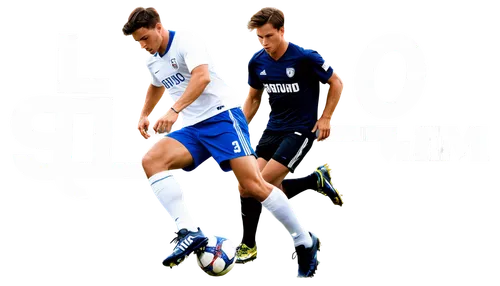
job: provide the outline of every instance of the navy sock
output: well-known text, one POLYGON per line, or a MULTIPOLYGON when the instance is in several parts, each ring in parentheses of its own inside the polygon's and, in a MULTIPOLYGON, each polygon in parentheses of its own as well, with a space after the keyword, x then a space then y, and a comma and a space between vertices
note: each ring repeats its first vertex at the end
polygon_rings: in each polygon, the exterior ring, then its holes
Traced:
POLYGON ((317 190, 318 186, 318 177, 316 173, 312 173, 311 175, 302 178, 294 179, 289 179, 283 180, 282 185, 283 188, 288 198, 289 199, 294 198, 293 197, 302 192, 309 189, 317 190))
POLYGON ((262 203, 251 197, 247 198, 240 197, 241 203, 241 208, 243 227, 243 234, 242 243, 246 244, 246 245, 251 248, 256 244, 255 240, 258 223, 260 216, 262 208, 262 203))

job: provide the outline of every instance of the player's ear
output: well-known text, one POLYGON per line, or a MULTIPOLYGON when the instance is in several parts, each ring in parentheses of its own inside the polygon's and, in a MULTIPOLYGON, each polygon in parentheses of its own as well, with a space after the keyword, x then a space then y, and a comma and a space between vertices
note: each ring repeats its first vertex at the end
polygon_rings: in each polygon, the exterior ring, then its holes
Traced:
POLYGON ((155 28, 155 29, 157 32, 161 32, 162 28, 163 28, 161 23, 156 23, 155 28))
POLYGON ((285 30, 284 26, 283 25, 279 30, 280 35, 282 35, 283 37, 285 30))

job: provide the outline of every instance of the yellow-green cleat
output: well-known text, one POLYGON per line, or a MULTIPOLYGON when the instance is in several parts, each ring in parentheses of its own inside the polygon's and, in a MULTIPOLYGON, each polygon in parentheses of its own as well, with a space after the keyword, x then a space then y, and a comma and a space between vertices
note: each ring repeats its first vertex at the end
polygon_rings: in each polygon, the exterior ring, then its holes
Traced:
POLYGON ((252 261, 257 258, 257 248, 255 244, 253 248, 249 248, 246 244, 242 243, 237 247, 236 256, 236 263, 240 263, 241 264, 252 261))
POLYGON ((327 163, 317 168, 315 172, 318 177, 318 188, 316 191, 324 195, 329 197, 335 205, 343 206, 343 201, 340 194, 338 192, 332 185, 331 182, 330 169, 327 163))

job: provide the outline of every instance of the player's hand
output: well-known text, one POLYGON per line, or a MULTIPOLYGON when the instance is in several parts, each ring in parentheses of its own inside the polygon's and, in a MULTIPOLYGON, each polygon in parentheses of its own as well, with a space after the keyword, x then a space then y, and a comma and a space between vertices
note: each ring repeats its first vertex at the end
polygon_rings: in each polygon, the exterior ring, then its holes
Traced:
POLYGON ((147 117, 141 117, 138 124, 138 128, 142 136, 146 139, 147 139, 151 136, 147 133, 149 125, 149 121, 147 117))
POLYGON ((153 128, 155 132, 159 133, 163 133, 165 132, 169 133, 171 130, 173 125, 176 121, 178 117, 177 113, 170 109, 169 110, 169 111, 158 120, 155 124, 153 128))
POLYGON ((330 135, 330 120, 329 118, 321 117, 316 123, 312 131, 313 132, 319 131, 318 132, 317 140, 320 141, 321 141, 329 137, 330 135))

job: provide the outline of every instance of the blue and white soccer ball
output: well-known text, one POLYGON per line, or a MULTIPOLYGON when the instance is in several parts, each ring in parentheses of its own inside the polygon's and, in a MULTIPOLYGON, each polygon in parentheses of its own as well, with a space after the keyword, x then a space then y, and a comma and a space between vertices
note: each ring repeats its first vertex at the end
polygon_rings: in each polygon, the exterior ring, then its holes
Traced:
POLYGON ((225 238, 217 236, 208 236, 209 240, 207 245, 204 251, 197 254, 197 260, 198 264, 203 271, 212 276, 220 276, 224 275, 230 271, 233 267, 235 263, 236 259, 236 246, 229 240, 225 238))

